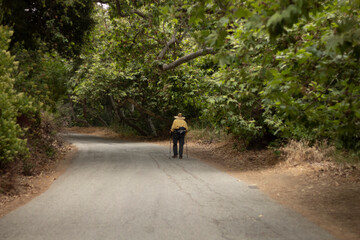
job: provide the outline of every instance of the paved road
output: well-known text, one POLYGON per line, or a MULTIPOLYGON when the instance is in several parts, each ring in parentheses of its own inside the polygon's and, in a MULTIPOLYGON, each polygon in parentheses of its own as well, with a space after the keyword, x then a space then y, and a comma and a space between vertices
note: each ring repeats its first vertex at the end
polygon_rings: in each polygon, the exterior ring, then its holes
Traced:
POLYGON ((271 201, 259 191, 236 179, 195 159, 168 159, 168 148, 151 144, 123 142, 72 133, 68 138, 79 147, 79 152, 67 171, 53 184, 49 190, 22 207, 0 219, 0 240, 7 240, 146 240, 175 240, 179 239, 190 240, 228 240, 232 239, 245 240, 335 240, 327 233, 297 214, 271 201))

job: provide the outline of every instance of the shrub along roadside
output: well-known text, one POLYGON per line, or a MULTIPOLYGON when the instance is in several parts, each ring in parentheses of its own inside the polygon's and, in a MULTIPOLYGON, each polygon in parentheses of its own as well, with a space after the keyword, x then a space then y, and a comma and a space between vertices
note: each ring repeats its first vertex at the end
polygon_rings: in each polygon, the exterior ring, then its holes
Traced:
POLYGON ((15 80, 13 75, 17 69, 17 64, 14 59, 14 56, 11 56, 8 50, 11 35, 13 33, 8 27, 0 26, 0 50, 1 48, 0 57, 0 164, 6 163, 12 161, 16 155, 27 155, 28 151, 26 147, 26 140, 19 138, 23 135, 23 131, 17 123, 17 118, 20 114, 19 109, 19 105, 25 103, 23 94, 17 93, 14 89, 14 84, 15 80))
MULTIPOLYGON (((48 92, 43 92, 41 97, 35 93, 31 93, 34 89, 31 84, 36 85, 41 88, 38 77, 42 74, 43 78, 52 78, 53 75, 50 67, 48 72, 42 63, 45 59, 38 64, 33 63, 30 71, 30 67, 20 67, 23 63, 15 62, 15 57, 9 51, 9 47, 10 39, 13 33, 7 26, 0 26, 0 131, 0 170, 9 171, 13 168, 13 170, 28 175, 35 174, 37 167, 45 164, 56 156, 57 148, 62 144, 56 136, 56 122, 46 110, 45 106, 39 101, 47 99, 43 95, 52 95, 48 92), (18 82, 27 81, 28 83, 27 87, 22 89, 18 82), (24 72, 24 69, 29 70, 24 72)), ((31 65, 31 58, 28 56, 26 64, 31 65)), ((50 81, 45 81, 44 86, 48 83, 50 81)), ((39 53, 41 59, 42 58, 41 53, 39 53)), ((24 59, 19 60, 24 61, 24 59)))

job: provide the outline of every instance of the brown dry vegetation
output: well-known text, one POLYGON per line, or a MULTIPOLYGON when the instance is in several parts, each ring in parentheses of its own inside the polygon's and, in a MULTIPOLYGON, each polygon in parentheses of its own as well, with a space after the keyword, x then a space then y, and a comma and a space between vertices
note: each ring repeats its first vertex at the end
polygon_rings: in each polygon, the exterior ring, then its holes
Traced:
MULTIPOLYGON (((14 159, 14 161, 0 166, 0 217, 11 211, 17 207, 25 203, 46 190, 62 171, 64 171, 66 163, 70 158, 66 157, 69 152, 74 152, 74 147, 70 145, 54 133, 60 129, 48 116, 43 115, 39 124, 29 123, 29 127, 25 135, 29 149, 29 158, 21 157, 14 159)), ((24 118, 21 123, 24 128, 28 121, 24 118)))

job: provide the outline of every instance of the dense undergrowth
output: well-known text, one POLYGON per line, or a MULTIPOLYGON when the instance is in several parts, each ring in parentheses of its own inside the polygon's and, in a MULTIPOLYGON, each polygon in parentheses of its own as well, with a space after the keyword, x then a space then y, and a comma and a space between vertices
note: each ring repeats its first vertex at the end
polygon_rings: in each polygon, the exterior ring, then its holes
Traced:
MULTIPOLYGON (((51 77, 52 66, 43 66, 47 59, 46 54, 32 53, 22 49, 20 54, 23 58, 17 60, 15 55, 11 54, 9 50, 10 37, 13 33, 9 28, 0 26, 0 44, 2 51, 0 54, 0 123, 0 170, 3 175, 9 171, 29 175, 38 174, 46 163, 53 160, 61 143, 56 134, 59 129, 60 122, 56 120, 51 112, 51 107, 56 98, 52 98, 53 102, 47 101, 54 91, 46 90, 50 80, 43 79, 41 84, 37 82, 37 78, 41 75, 51 77), (37 55, 40 59, 30 59, 37 55), (45 107, 43 102, 49 103, 45 107), (26 62, 22 62, 25 58, 26 62)), ((57 68, 58 78, 61 77, 57 68)), ((55 77, 50 81, 57 81, 55 77)))

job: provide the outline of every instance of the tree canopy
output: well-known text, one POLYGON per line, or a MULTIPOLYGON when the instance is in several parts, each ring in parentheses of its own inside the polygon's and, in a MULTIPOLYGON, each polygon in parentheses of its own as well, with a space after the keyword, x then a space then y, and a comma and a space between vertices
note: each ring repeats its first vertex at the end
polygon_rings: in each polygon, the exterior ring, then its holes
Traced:
POLYGON ((58 0, 1 0, 1 23, 12 27, 14 31, 11 44, 12 46, 18 43, 28 49, 38 49, 41 42, 45 43, 51 49, 55 49, 62 55, 70 57, 80 53, 81 46, 86 40, 86 35, 91 29, 94 23, 92 16, 94 5, 90 0, 72 0, 68 1, 58 0))
POLYGON ((103 9, 99 35, 106 44, 94 52, 100 68, 104 68, 104 62, 108 61, 114 73, 123 75, 127 81, 116 79, 113 84, 120 84, 117 88, 106 84, 109 89, 102 91, 106 96, 112 96, 126 114, 129 106, 136 102, 140 115, 144 114, 151 118, 150 112, 164 117, 175 113, 176 109, 183 110, 195 119, 201 116, 213 125, 227 129, 228 132, 245 139, 247 143, 272 140, 278 138, 316 139, 329 138, 341 145, 357 149, 359 122, 359 76, 357 71, 359 58, 359 1, 308 1, 304 0, 290 1, 150 1, 114 1, 102 1, 110 5, 110 10, 103 9))

